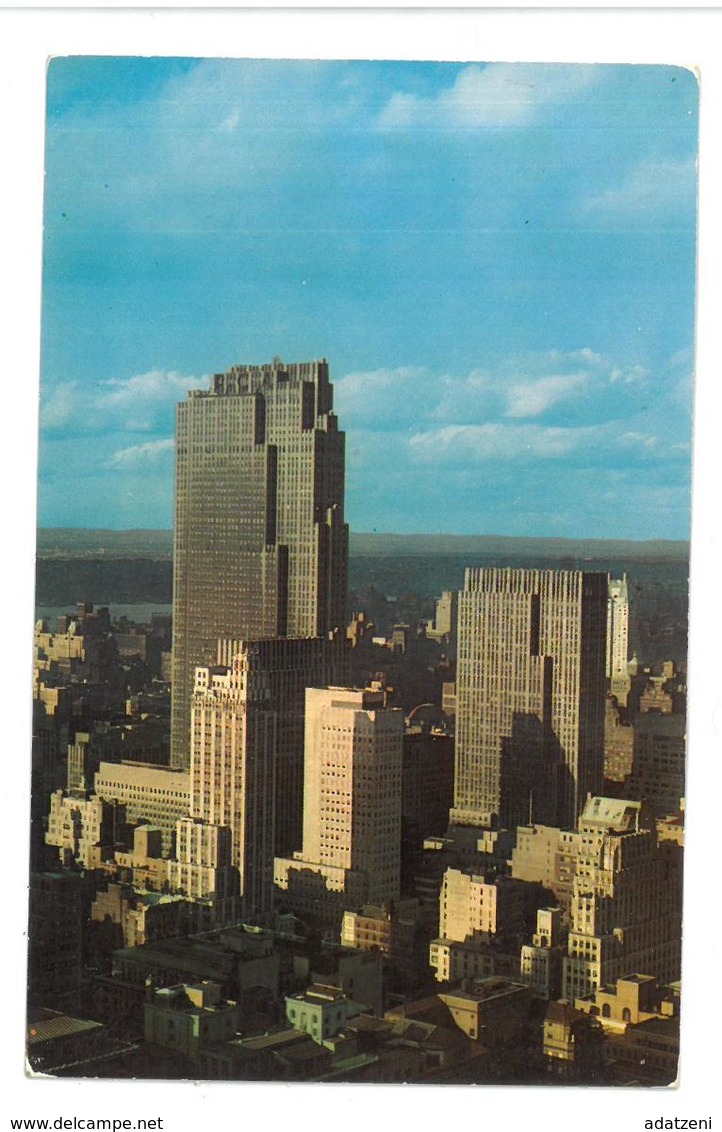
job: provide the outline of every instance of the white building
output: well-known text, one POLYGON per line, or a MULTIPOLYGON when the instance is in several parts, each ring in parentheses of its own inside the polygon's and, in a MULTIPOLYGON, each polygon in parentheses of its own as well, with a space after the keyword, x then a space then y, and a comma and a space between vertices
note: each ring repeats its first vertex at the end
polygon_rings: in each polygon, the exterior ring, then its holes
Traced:
POLYGON ((681 956, 681 887, 678 874, 658 847, 654 819, 647 803, 598 797, 589 799, 578 824, 571 913, 572 925, 568 940, 568 953, 564 960, 562 993, 570 1002, 633 972, 655 976, 664 984, 679 979, 681 956))
POLYGON ((628 675, 629 651, 629 610, 628 583, 626 573, 620 580, 609 580, 607 607, 607 631, 606 676, 612 681, 621 678, 625 681, 628 675))
POLYGON ((302 915, 328 906, 341 910, 398 899, 400 891, 401 791, 404 720, 402 710, 385 708, 383 691, 339 688, 307 689, 306 700, 303 847, 290 858, 276 858, 273 880, 302 915))

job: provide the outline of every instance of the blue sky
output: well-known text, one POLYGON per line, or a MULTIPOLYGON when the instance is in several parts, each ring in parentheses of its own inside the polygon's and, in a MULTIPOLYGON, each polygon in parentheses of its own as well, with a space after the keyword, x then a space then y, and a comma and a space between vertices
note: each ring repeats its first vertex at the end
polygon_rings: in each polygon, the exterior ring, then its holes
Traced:
POLYGON ((172 519, 173 409, 186 392, 236 362, 329 358, 340 419, 347 436, 347 511, 353 529, 575 537, 688 538, 694 307, 697 87, 692 73, 674 67, 499 64, 330 63, 217 60, 70 58, 54 60, 49 69, 46 182, 39 522, 43 526, 170 527, 172 519))

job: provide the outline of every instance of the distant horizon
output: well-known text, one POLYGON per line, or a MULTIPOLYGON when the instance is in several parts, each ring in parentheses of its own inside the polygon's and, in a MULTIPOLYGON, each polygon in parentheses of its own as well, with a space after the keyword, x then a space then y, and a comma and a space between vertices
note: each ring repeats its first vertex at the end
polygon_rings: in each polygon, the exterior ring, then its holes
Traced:
MULTIPOLYGON (((492 539, 514 541, 535 541, 573 543, 633 543, 637 544, 666 543, 690 545, 690 538, 649 537, 643 539, 631 538, 613 538, 596 536, 520 535, 509 535, 497 532, 483 533, 453 532, 438 531, 430 532, 415 531, 411 532, 368 530, 357 530, 350 526, 349 531, 350 537, 375 537, 409 539, 492 539)), ((38 525, 37 532, 65 531, 86 531, 95 533, 130 534, 146 534, 150 533, 173 534, 173 527, 122 527, 68 526, 38 525)))

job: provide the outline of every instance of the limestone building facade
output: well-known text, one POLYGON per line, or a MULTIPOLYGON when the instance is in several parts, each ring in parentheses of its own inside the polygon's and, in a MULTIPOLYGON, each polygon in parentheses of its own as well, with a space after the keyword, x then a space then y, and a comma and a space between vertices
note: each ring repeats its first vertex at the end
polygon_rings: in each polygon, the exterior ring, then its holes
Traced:
POLYGON ((275 885, 302 914, 327 905, 338 911, 398 899, 400 892, 401 793, 404 722, 401 709, 387 708, 383 691, 340 688, 307 689, 306 702, 303 848, 291 858, 276 858, 274 873, 275 885))

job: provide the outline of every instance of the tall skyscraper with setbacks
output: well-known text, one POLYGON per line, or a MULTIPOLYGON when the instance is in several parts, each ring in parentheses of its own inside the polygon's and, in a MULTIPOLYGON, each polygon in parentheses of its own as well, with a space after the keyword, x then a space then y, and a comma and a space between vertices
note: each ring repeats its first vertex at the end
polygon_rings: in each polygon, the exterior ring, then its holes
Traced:
POLYGON ((607 578, 606 574, 575 571, 483 568, 466 570, 465 587, 459 597, 455 804, 450 816, 452 824, 511 827, 529 821, 573 827, 589 793, 600 793, 603 784, 607 578))
POLYGON ((213 377, 208 391, 194 390, 177 408, 176 435, 171 756, 174 767, 189 766, 190 709, 195 666, 214 664, 218 639, 322 638, 345 623, 348 533, 344 518, 344 438, 333 412, 333 392, 326 360, 285 365, 278 357, 271 364, 256 366, 239 365, 213 377))
POLYGON ((231 863, 238 871, 243 914, 268 919, 273 908, 273 865, 275 853, 291 852, 300 840, 303 826, 304 740, 304 706, 307 686, 327 683, 344 670, 344 640, 309 639, 219 642, 219 665, 197 668, 192 698, 191 779, 190 816, 197 825, 227 827, 231 836, 231 863))

